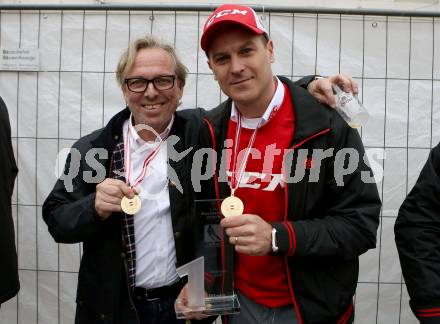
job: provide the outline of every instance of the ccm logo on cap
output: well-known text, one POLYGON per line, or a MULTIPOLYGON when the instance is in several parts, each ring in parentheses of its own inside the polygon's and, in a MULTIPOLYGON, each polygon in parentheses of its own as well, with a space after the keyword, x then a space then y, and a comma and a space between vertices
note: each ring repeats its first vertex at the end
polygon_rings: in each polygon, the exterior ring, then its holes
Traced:
POLYGON ((207 22, 206 27, 210 26, 214 21, 216 19, 223 17, 223 16, 240 14, 244 16, 246 16, 246 15, 248 11, 246 10, 230 9, 226 9, 228 10, 223 10, 212 16, 207 22))

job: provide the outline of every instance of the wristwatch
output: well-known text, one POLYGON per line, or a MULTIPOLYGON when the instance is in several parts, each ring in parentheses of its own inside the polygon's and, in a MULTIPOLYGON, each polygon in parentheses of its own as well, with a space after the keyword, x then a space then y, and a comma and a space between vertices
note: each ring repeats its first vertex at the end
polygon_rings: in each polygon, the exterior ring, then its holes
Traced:
POLYGON ((274 252, 274 253, 278 251, 279 247, 277 245, 277 240, 276 238, 277 232, 276 228, 272 228, 271 240, 272 244, 272 252, 274 252))

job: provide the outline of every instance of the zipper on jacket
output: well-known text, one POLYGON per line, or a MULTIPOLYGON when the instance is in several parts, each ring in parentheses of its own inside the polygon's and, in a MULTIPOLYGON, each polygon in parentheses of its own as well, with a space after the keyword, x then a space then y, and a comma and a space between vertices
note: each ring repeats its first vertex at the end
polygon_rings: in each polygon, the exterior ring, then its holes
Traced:
MULTIPOLYGON (((290 271, 288 261, 289 256, 287 255, 285 256, 284 257, 284 266, 285 264, 286 277, 288 282, 289 290, 297 317, 299 322, 299 324, 303 324, 303 322, 300 310, 296 300, 294 291, 290 274, 290 271)), ((287 183, 284 187, 285 204, 284 217, 284 221, 288 222, 288 192, 287 183)), ((285 178, 286 176, 286 171, 283 166, 282 171, 282 172, 285 178)), ((294 251, 291 252, 294 253, 294 251)))
POLYGON ((353 303, 350 303, 349 307, 343 315, 337 322, 337 324, 346 324, 351 316, 353 312, 353 303))
MULTIPOLYGON (((291 278, 288 260, 289 256, 287 254, 284 258, 284 263, 286 272, 286 276, 288 281, 289 289, 297 317, 300 324, 303 324, 303 322, 300 310, 298 304, 296 300, 291 278)), ((314 138, 327 133, 330 131, 330 127, 312 135, 300 142, 290 147, 290 149, 297 149, 305 143, 314 138)), ((284 187, 285 206, 284 215, 284 221, 288 222, 288 188, 287 183, 284 187)), ((282 172, 285 179, 287 179, 285 166, 283 164, 282 172)), ((295 253, 293 249, 292 254, 295 253)))
MULTIPOLYGON (((123 262, 125 272, 125 276, 127 292, 130 305, 133 309, 135 313, 137 321, 138 324, 140 324, 141 323, 138 312, 132 298, 131 291, 130 282, 128 272, 127 260, 126 257, 124 257, 123 262)), ((122 232, 122 242, 124 243, 124 247, 125 245, 124 235, 122 232)))
MULTIPOLYGON (((300 324, 304 323, 296 300, 292 283, 290 276, 288 261, 288 256, 284 256, 284 262, 286 270, 286 276, 288 281, 289 289, 297 317, 300 324)), ((330 127, 317 133, 292 146, 291 145, 291 149, 295 149, 299 147, 308 141, 314 138, 327 133, 330 132, 330 127)), ((204 117, 204 120, 208 126, 214 151, 216 151, 216 142, 213 127, 208 119, 204 117)), ((288 189, 286 184, 285 187, 285 202, 284 220, 287 221, 288 211, 288 189)), ((217 176, 216 172, 214 172, 214 183, 216 195, 217 199, 220 199, 219 192, 217 176)), ((286 177, 286 171, 283 166, 282 172, 286 177)), ((215 167, 217 162, 214 158, 214 165, 215 167)))
MULTIPOLYGON (((216 197, 218 201, 220 200, 220 196, 219 191, 218 182, 216 170, 217 161, 213 158, 212 165, 214 173, 213 171, 213 173, 215 190, 216 197)), ((216 152, 216 148, 217 144, 216 141, 213 127, 209 120, 206 118, 204 118, 204 120, 208 127, 210 132, 212 145, 212 149, 216 152)), ((220 203, 218 203, 218 207, 220 211, 220 203)))
POLYGON ((132 299, 131 293, 131 289, 128 283, 129 281, 128 275, 128 271, 127 262, 125 258, 124 261, 124 265, 126 276, 126 280, 127 286, 126 284, 128 296, 131 308, 132 306, 136 317, 137 321, 139 324, 141 323, 140 320, 138 312, 134 303, 132 299))

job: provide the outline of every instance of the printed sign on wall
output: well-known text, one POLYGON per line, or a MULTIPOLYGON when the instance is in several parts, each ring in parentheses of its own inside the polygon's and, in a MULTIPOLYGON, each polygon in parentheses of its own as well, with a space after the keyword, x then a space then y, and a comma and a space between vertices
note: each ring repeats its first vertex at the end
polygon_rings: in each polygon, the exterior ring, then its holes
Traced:
POLYGON ((39 53, 38 48, 17 48, 13 49, 5 48, 1 48, 0 65, 0 70, 15 71, 39 71, 39 53))

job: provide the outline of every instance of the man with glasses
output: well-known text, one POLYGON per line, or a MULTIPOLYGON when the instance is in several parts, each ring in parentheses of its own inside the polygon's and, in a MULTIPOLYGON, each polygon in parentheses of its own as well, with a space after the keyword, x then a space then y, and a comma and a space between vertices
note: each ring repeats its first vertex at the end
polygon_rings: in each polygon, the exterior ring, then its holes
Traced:
MULTIPOLYGON (((192 162, 192 155, 186 153, 196 146, 199 129, 204 111, 200 109, 176 111, 183 93, 187 72, 173 48, 150 37, 136 39, 122 55, 117 67, 116 76, 128 107, 114 116, 103 129, 98 130, 80 139, 74 145, 65 165, 65 175, 70 173, 72 168, 79 167, 70 187, 66 185, 64 176, 58 180, 43 206, 43 216, 51 234, 57 242, 70 243, 82 242, 84 251, 79 272, 77 298, 76 323, 182 323, 175 316, 173 303, 182 286, 175 268, 194 259, 190 216, 193 199, 189 174, 192 162), (99 174, 102 168, 106 171, 99 183, 87 181, 87 176, 99 174), (104 149, 91 156, 99 161, 99 167, 90 162, 90 153, 95 149, 104 149), (80 152, 80 161, 76 160, 74 152, 80 152)), ((318 95, 330 89, 330 82, 325 79, 311 82, 310 88, 318 95)), ((339 76, 331 79, 350 88, 354 86, 350 78, 339 76)))

